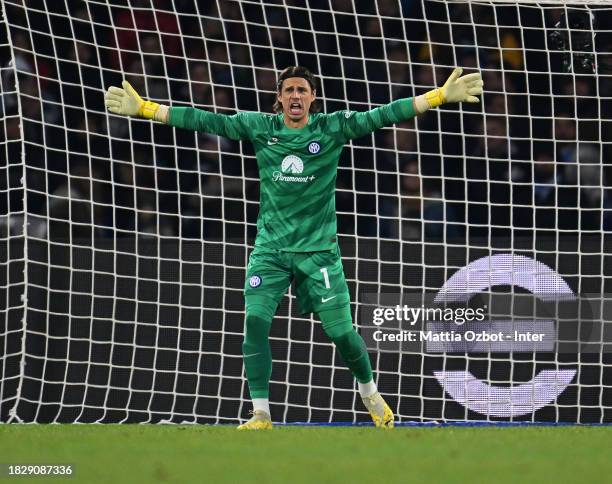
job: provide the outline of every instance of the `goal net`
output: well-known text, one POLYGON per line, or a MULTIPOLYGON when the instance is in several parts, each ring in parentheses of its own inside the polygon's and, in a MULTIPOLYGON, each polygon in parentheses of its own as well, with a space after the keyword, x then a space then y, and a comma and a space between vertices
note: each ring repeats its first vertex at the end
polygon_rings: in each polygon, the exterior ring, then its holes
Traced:
MULTIPOLYGON (((255 235, 259 193, 256 161, 251 145, 110 114, 104 109, 104 90, 127 78, 144 97, 175 106, 187 105, 223 113, 272 110, 277 73, 287 65, 305 65, 318 74, 323 111, 364 110, 442 85, 454 66, 481 70, 486 88, 480 105, 446 105, 414 120, 380 130, 346 146, 339 164, 336 199, 340 245, 357 325, 368 343, 378 386, 400 421, 443 421, 612 422, 612 379, 606 294, 612 292, 610 169, 603 160, 610 159, 610 5, 603 2, 498 2, 406 1, 352 2, 343 0, 174 2, 157 0, 3 1, 0 34, 2 97, 0 252, 0 422, 112 422, 233 423, 251 409, 242 363, 244 273, 255 235), (561 295, 595 306, 588 347, 520 347, 376 346, 370 336, 377 325, 367 317, 368 296, 381 298, 425 293, 442 300, 445 294, 463 294, 466 305, 481 296, 502 293, 512 301, 504 317, 513 321, 513 296, 522 294, 545 300, 561 295)), ((314 318, 300 316, 291 293, 281 303, 270 332, 273 366, 270 400, 275 422, 367 422, 353 379, 314 318)))

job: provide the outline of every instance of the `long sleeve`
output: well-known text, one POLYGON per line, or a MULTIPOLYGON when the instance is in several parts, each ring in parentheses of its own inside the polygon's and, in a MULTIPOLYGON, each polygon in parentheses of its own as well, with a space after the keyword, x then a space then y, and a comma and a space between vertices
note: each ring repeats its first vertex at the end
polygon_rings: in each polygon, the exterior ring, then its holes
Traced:
POLYGON ((383 127, 390 126, 399 122, 413 118, 416 114, 414 107, 412 98, 403 98, 390 103, 365 112, 359 112, 347 111, 341 112, 340 125, 342 132, 347 140, 361 137, 383 127))
POLYGON ((251 139, 256 124, 262 115, 258 113, 244 112, 233 115, 229 115, 219 114, 191 107, 170 107, 168 124, 172 126, 196 131, 209 133, 229 138, 235 140, 246 140, 251 139))

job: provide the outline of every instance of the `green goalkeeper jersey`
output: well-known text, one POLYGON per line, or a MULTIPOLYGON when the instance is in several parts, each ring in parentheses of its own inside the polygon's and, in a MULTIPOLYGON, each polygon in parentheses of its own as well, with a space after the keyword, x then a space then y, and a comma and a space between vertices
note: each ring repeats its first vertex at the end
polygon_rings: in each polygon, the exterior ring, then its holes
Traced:
POLYGON ((250 140, 254 147, 259 171, 260 185, 260 209, 257 224, 256 246, 292 252, 306 252, 328 250, 336 247, 336 224, 335 193, 337 169, 342 148, 348 140, 363 136, 379 128, 412 118, 415 114, 412 98, 398 100, 366 112, 340 111, 330 114, 310 113, 307 125, 296 130, 285 125, 282 113, 275 115, 251 112, 243 112, 233 115, 218 114, 194 108, 175 107, 170 109, 169 125, 214 134, 237 140, 250 140))

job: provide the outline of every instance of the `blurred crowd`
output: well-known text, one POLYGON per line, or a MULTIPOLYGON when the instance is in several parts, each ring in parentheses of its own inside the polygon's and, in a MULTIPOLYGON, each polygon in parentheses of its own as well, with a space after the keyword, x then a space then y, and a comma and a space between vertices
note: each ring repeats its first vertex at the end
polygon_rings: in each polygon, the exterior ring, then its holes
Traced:
MULTIPOLYGON (((251 145, 106 114, 103 102, 104 90, 127 77, 142 95, 172 105, 190 105, 223 113, 250 110, 271 112, 277 73, 288 65, 302 64, 318 74, 324 112, 342 109, 365 110, 401 97, 410 97, 442 84, 454 65, 482 70, 486 90, 480 105, 450 106, 355 141, 343 151, 338 174, 337 208, 340 234, 412 240, 464 237, 503 237, 612 229, 611 173, 604 161, 610 153, 603 127, 603 98, 610 97, 610 76, 562 71, 564 53, 547 50, 547 33, 559 20, 563 10, 508 7, 409 1, 373 3, 356 14, 351 0, 310 0, 307 11, 300 0, 289 0, 263 8, 256 3, 132 0, 131 8, 69 1, 40 9, 6 5, 18 76, 27 166, 27 205, 32 235, 56 239, 131 236, 135 233, 165 237, 247 239, 254 237, 259 193, 256 164, 251 145)), ((20 138, 16 96, 2 89, 7 140, 20 138)), ((8 166, 20 163, 20 143, 6 149, 8 166)), ((10 169, 1 189, 19 186, 20 171, 10 169)), ((8 197, 13 211, 20 203, 18 190, 8 197)), ((9 70, 3 70, 3 87, 11 83, 9 70)))

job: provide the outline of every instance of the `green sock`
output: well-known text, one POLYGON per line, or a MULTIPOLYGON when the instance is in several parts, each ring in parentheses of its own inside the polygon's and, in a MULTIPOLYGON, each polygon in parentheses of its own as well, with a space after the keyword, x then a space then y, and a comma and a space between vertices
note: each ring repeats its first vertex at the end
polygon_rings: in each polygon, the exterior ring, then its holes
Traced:
POLYGON ((272 359, 269 341, 269 331, 271 326, 272 318, 263 317, 258 314, 247 311, 245 334, 244 341, 242 347, 243 351, 244 365, 248 383, 250 395, 252 399, 269 397, 269 382, 271 377, 272 367, 272 359))
POLYGON ((359 383, 367 383, 373 380, 373 375, 369 357, 364 340, 356 331, 352 324, 352 319, 350 311, 350 305, 345 307, 323 311, 318 314, 323 326, 325 332, 335 345, 343 360, 359 383))

